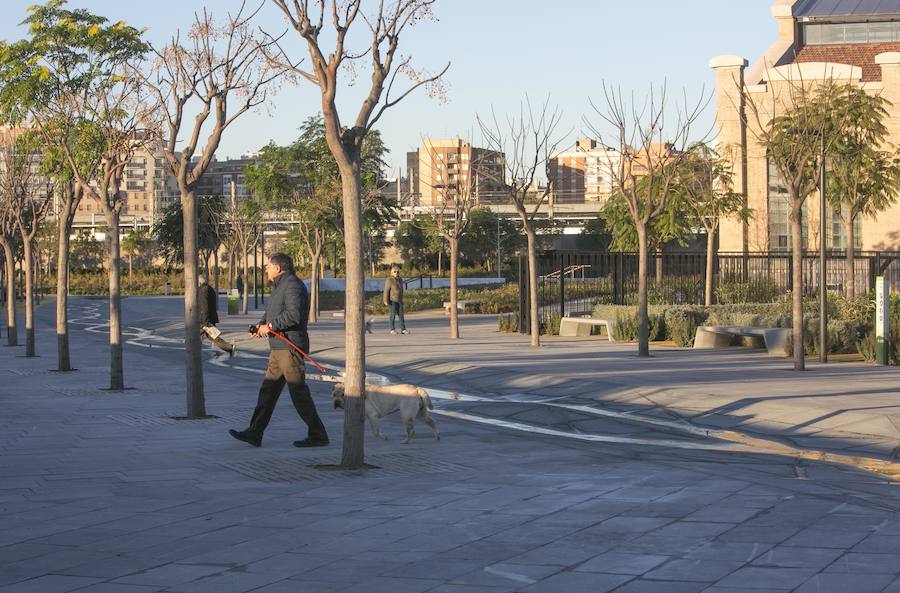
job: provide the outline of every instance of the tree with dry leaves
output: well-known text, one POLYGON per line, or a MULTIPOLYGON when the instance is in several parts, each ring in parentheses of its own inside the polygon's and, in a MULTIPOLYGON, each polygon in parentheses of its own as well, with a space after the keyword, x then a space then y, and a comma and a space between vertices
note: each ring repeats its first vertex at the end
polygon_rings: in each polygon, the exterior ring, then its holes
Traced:
POLYGON ((121 22, 109 23, 107 19, 83 9, 67 10, 64 0, 50 0, 47 4, 31 7, 26 22, 29 26, 29 38, 0 48, 0 77, 4 82, 0 101, 6 121, 27 121, 43 136, 44 144, 60 149, 74 180, 86 197, 98 203, 104 211, 108 248, 110 352, 110 389, 124 389, 124 378, 120 291, 119 218, 125 197, 120 188, 125 168, 136 151, 142 148, 154 134, 153 110, 147 104, 143 85, 129 73, 134 64, 142 59, 148 48, 141 38, 141 32, 121 22), (66 130, 83 128, 96 138, 99 157, 96 164, 86 164, 70 143, 53 137, 59 122, 68 122, 66 130))
POLYGON ((604 105, 591 104, 604 125, 596 125, 588 120, 587 124, 602 143, 615 148, 615 160, 609 151, 609 167, 616 192, 623 200, 636 232, 638 244, 638 356, 649 357, 648 279, 651 230, 655 222, 666 214, 671 207, 683 165, 689 156, 688 148, 695 140, 692 135, 695 125, 710 99, 703 92, 695 103, 686 98, 674 109, 674 121, 669 120, 671 106, 665 85, 652 87, 643 101, 625 97, 621 90, 603 84, 604 105))
POLYGON ((361 175, 362 148, 366 137, 387 110, 393 107, 418 88, 436 83, 448 68, 449 64, 435 75, 426 75, 414 69, 411 58, 397 54, 401 38, 409 28, 432 17, 433 0, 396 0, 378 3, 372 14, 364 14, 362 0, 326 0, 304 1, 272 0, 307 47, 310 69, 301 68, 297 60, 291 60, 281 46, 268 56, 272 62, 291 69, 293 74, 312 83, 319 89, 327 144, 337 162, 342 184, 346 265, 345 346, 346 367, 345 382, 345 420, 341 467, 356 468, 364 466, 364 384, 365 380, 364 293, 364 254, 361 175), (338 111, 337 98, 341 74, 363 68, 367 60, 369 73, 368 90, 352 121, 345 122, 338 111), (351 48, 350 32, 367 28, 366 41, 359 52, 351 48), (411 81, 401 92, 395 89, 400 74, 411 81), (328 41, 321 39, 324 31, 328 41))
POLYGON ((154 49, 155 59, 152 70, 143 76, 156 98, 156 107, 162 115, 164 136, 163 153, 170 171, 179 187, 184 224, 184 308, 186 367, 186 401, 188 418, 206 417, 203 381, 201 336, 199 332, 198 285, 199 249, 199 218, 196 191, 198 183, 212 162, 225 131, 242 115, 266 102, 272 84, 283 74, 283 69, 270 66, 263 56, 270 41, 264 40, 253 31, 253 21, 260 9, 249 10, 243 1, 238 10, 218 23, 206 9, 194 15, 194 22, 183 41, 178 33, 165 45, 154 49), (201 135, 206 132, 206 141, 201 145, 201 135), (191 117, 192 108, 198 112, 191 117))
POLYGON ((503 192, 514 207, 522 224, 527 241, 528 276, 530 321, 529 326, 532 347, 540 347, 540 328, 537 265, 537 230, 535 222, 541 208, 548 200, 553 188, 550 172, 550 160, 568 133, 560 133, 558 129, 562 114, 560 107, 550 107, 549 98, 540 106, 533 105, 528 97, 520 106, 518 115, 507 117, 502 124, 495 112, 490 119, 477 118, 487 148, 503 156, 505 166, 501 168, 485 168, 485 172, 494 184, 503 188, 503 192), (547 182, 544 187, 540 187, 539 180, 542 176, 547 182))

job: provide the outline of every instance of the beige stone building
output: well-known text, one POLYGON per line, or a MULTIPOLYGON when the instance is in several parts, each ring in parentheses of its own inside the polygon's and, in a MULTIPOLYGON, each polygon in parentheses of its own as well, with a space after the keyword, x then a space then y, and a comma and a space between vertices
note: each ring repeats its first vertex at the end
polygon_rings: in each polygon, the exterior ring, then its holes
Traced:
POLYGON ((504 203, 506 199, 503 188, 505 161, 502 153, 472 146, 460 138, 440 139, 425 138, 419 150, 408 154, 409 180, 416 185, 412 190, 418 197, 418 206, 431 207, 467 196, 474 199, 476 204, 504 203))
MULTIPOLYGON (((168 173, 168 168, 161 152, 147 148, 138 151, 126 167, 122 182, 123 204, 120 221, 122 226, 148 227, 154 224, 164 208, 177 199, 178 191, 174 178, 168 173)), ((81 201, 74 220, 76 227, 85 227, 102 228, 105 220, 102 205, 93 200, 86 198, 81 201)))
POLYGON ((553 186, 552 199, 555 204, 577 204, 596 203, 600 208, 613 192, 614 186, 613 171, 620 166, 621 160, 620 155, 613 149, 600 145, 595 140, 588 138, 580 138, 571 149, 550 156, 549 176, 553 186))
MULTIPOLYGON (((768 51, 751 66, 742 56, 724 55, 714 58, 709 65, 715 70, 719 152, 733 162, 735 190, 745 194, 753 216, 746 224, 733 220, 723 222, 719 239, 719 252, 790 250, 789 198, 777 172, 771 164, 755 133, 753 111, 744 101, 751 101, 765 111, 789 101, 791 85, 810 84, 826 77, 863 88, 866 92, 883 96, 892 103, 886 124, 890 132, 889 143, 900 148, 900 2, 880 0, 777 0, 771 9, 777 28, 777 38, 768 51)), ((865 250, 900 250, 900 202, 876 217, 859 220, 856 232, 856 247, 865 250)), ((819 197, 814 194, 807 199, 804 215, 804 242, 809 250, 819 250, 819 197)), ((827 248, 846 249, 846 239, 840 213, 827 208, 825 244, 827 248)))

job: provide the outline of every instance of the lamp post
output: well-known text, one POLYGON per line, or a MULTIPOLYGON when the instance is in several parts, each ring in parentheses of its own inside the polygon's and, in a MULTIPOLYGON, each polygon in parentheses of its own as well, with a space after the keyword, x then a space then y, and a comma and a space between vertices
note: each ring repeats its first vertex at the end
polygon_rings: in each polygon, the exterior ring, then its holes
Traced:
POLYGON ((823 128, 820 138, 820 159, 819 182, 820 206, 820 222, 819 283, 820 332, 819 341, 819 363, 827 363, 828 359, 827 310, 827 270, 826 247, 826 193, 825 184, 826 180, 825 157, 825 141, 823 128))
POLYGON ((501 250, 500 227, 500 215, 498 210, 496 215, 497 229, 496 235, 497 243, 496 253, 497 259, 497 278, 501 278, 501 250))

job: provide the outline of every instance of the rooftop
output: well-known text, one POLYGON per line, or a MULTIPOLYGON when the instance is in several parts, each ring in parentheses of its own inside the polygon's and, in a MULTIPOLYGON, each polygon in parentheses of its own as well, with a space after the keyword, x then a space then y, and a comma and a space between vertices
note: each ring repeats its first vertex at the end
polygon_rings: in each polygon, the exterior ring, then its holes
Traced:
POLYGON ((826 18, 866 17, 881 16, 900 16, 900 0, 799 0, 793 10, 793 15, 798 18, 809 18, 813 19, 826 18))

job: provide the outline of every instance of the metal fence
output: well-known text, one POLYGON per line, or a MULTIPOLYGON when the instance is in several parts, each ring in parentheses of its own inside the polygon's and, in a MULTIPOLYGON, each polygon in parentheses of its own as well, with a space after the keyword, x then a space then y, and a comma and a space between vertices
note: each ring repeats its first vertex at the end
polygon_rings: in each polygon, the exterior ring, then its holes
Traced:
MULTIPOLYGON (((538 288, 541 318, 557 313, 562 316, 589 315, 595 303, 635 304, 638 285, 638 255, 634 253, 607 252, 547 251, 537 254, 538 288)), ((673 252, 649 254, 649 289, 655 302, 671 304, 703 304, 706 258, 705 252, 673 252)), ((765 253, 720 253, 714 256, 713 271, 716 286, 726 283, 739 283, 749 286, 762 286, 775 293, 791 292, 793 263, 789 252, 769 252, 765 253)), ((900 251, 857 252, 854 263, 856 293, 862 293, 873 290, 876 276, 885 276, 894 291, 900 290, 900 251)), ((847 280, 847 258, 842 252, 827 253, 827 290, 843 291, 847 280)), ((819 253, 808 252, 802 257, 803 293, 812 296, 819 292, 819 253)), ((527 331, 528 317, 528 261, 525 255, 519 257, 519 284, 520 290, 519 327, 527 331)))

